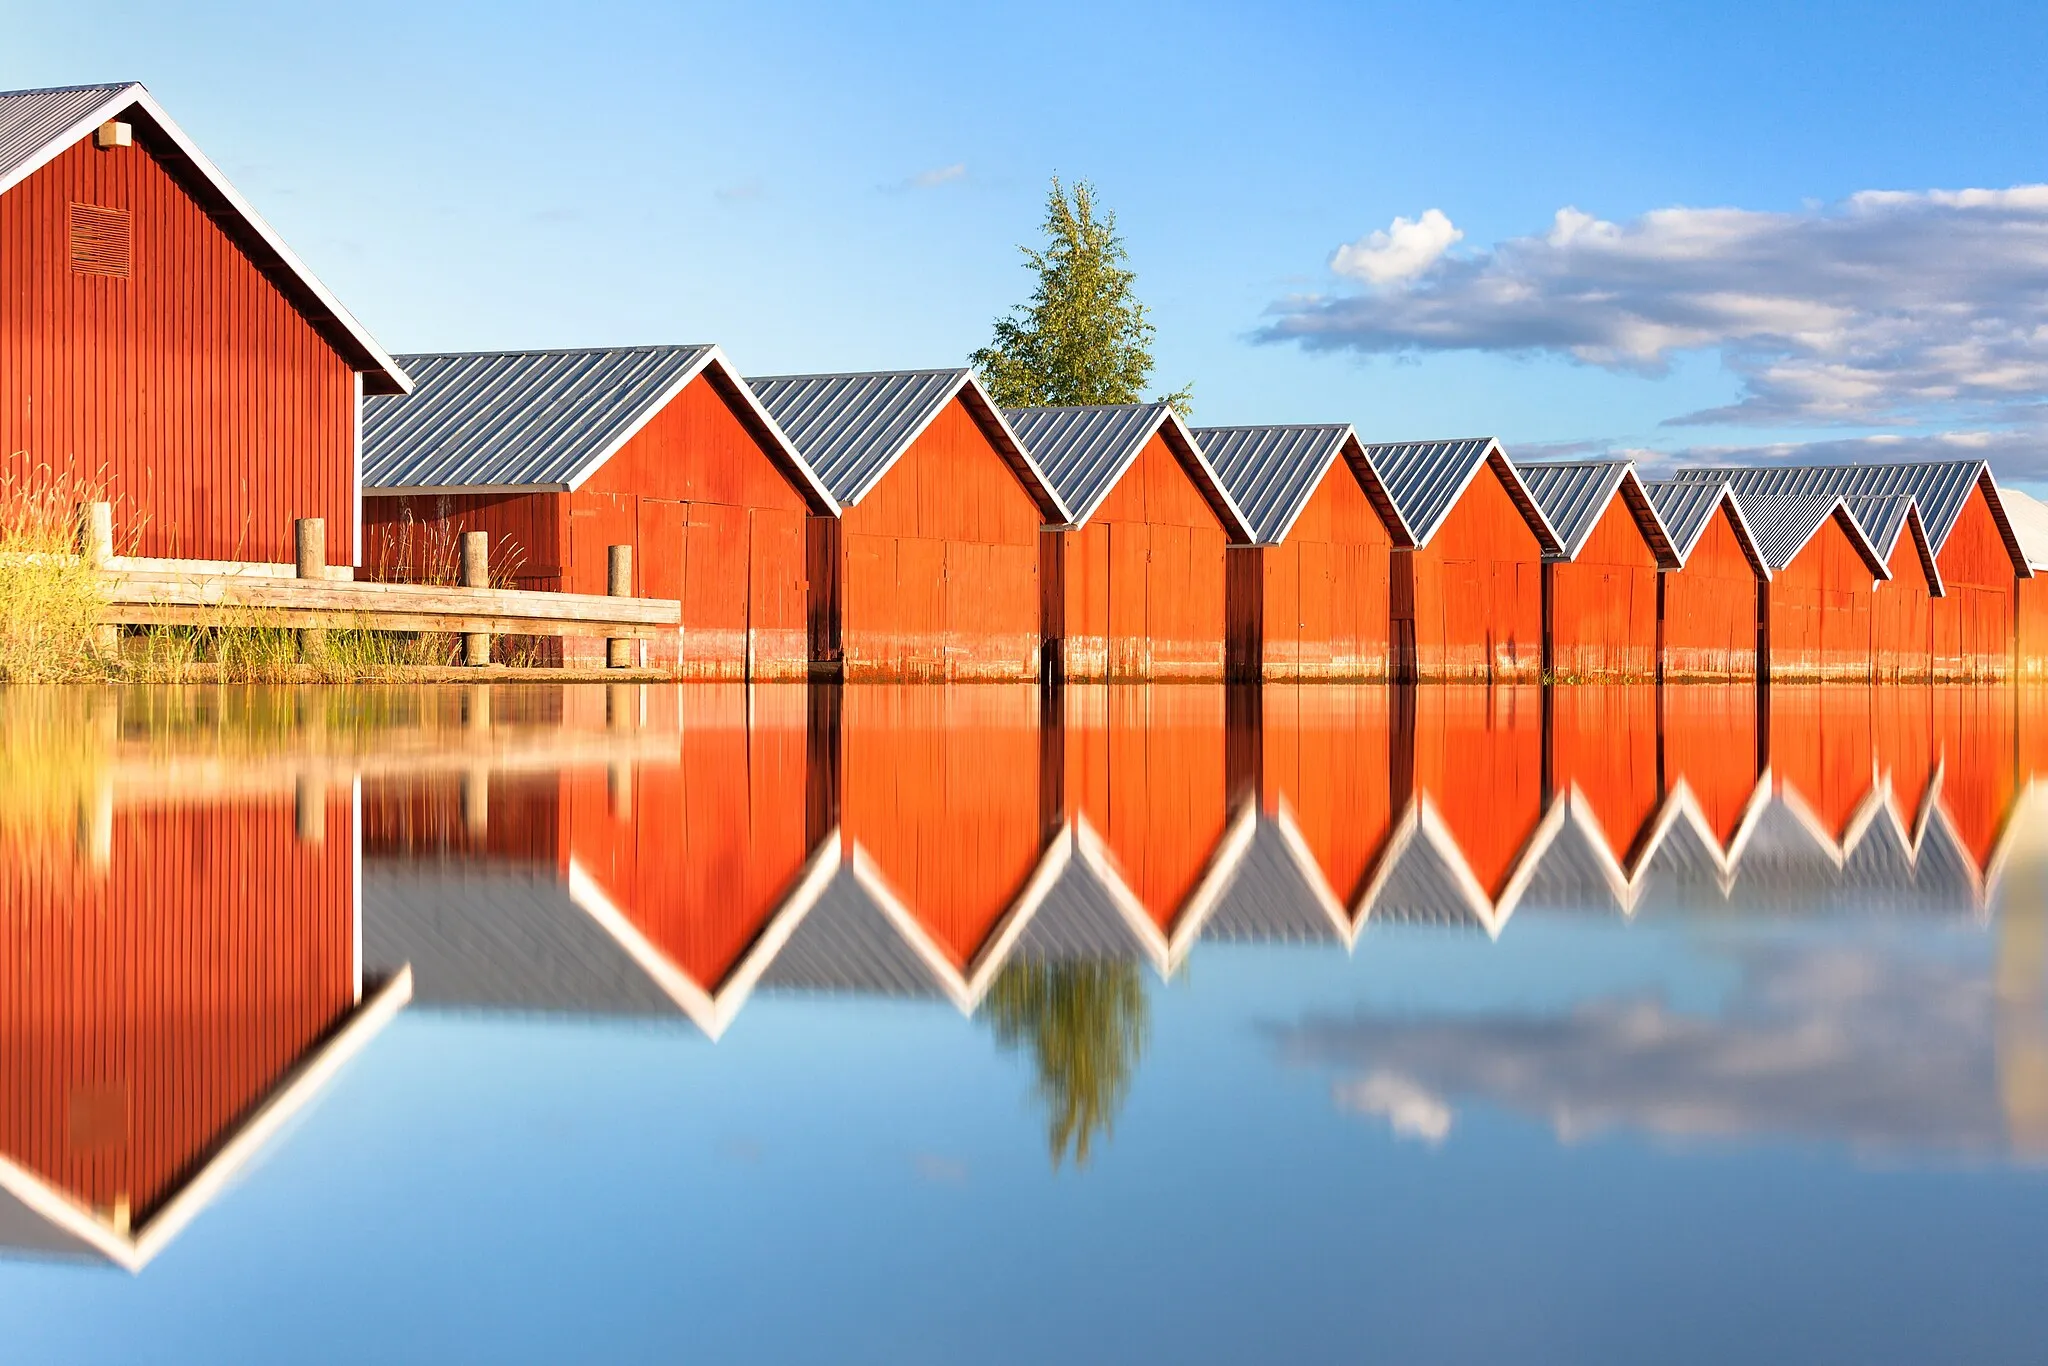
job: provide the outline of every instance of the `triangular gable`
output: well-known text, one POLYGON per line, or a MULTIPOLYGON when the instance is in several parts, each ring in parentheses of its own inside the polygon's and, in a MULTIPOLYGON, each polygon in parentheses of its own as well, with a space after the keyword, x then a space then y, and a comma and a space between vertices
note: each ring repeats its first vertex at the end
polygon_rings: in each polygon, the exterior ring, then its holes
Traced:
POLYGON ((833 516, 840 506, 716 345, 680 345, 411 355, 404 358, 417 383, 411 396, 369 400, 364 413, 364 493, 389 496, 437 493, 570 491, 582 486, 700 376, 712 383, 815 512, 833 516))
POLYGON ((1238 871, 1200 927, 1200 938, 1207 941, 1290 942, 1335 940, 1350 949, 1356 936, 1344 901, 1330 885, 1283 795, 1272 813, 1259 819, 1238 871))
POLYGON ((1184 961, 1250 849, 1257 822, 1256 802, 1242 801, 1206 860, 1200 876, 1170 918, 1170 929, 1164 932, 1124 876, 1116 857, 1085 815, 1077 815, 1072 823, 1074 856, 1103 886, 1126 923, 1132 941, 1163 978, 1170 978, 1184 961))
POLYGON ((115 84, 0 93, 0 194, 6 193, 106 123, 117 119, 143 123, 141 142, 149 152, 188 172, 185 183, 215 201, 204 205, 311 323, 364 377, 365 393, 403 394, 411 391, 411 378, 306 267, 139 83, 115 84))
POLYGON ((748 947, 720 981, 700 983, 683 970, 620 909, 572 855, 565 878, 570 899, 604 930, 699 1029, 714 1041, 721 1037, 752 993, 757 982, 806 915, 818 903, 838 867, 839 834, 835 829, 808 858, 792 887, 748 947))
POLYGON ((744 382, 843 508, 860 503, 952 401, 960 400, 1050 522, 1069 521, 1067 508, 1054 485, 970 369, 864 372, 753 377, 744 382))
POLYGON ((1622 498, 1631 517, 1650 546, 1661 568, 1678 568, 1681 564, 1669 533, 1631 463, 1624 461, 1584 461, 1576 462, 1517 462, 1516 470, 1562 543, 1560 553, 1550 558, 1567 562, 1577 560, 1616 497, 1622 498))
POLYGON ((1563 543, 1498 441, 1492 438, 1466 438, 1453 440, 1367 444, 1363 453, 1380 476, 1414 547, 1430 542, 1482 468, 1492 468, 1535 535, 1544 555, 1560 554, 1563 543))
POLYGON ((1528 889, 1545 854, 1568 818, 1563 802, 1552 801, 1519 850, 1498 898, 1490 896, 1471 868, 1454 834, 1426 792, 1411 799, 1397 823, 1382 866, 1369 881, 1353 914, 1359 931, 1370 917, 1407 910, 1402 893, 1422 892, 1419 904, 1427 908, 1423 920, 1464 919, 1482 928, 1490 938, 1497 939, 1528 889), (1428 856, 1422 862, 1436 875, 1403 889, 1401 876, 1416 867, 1418 852, 1428 856))
POLYGON ((1068 512, 1068 527, 1077 528, 1091 520, 1154 435, 1161 435, 1223 525, 1232 544, 1250 544, 1254 531, 1186 424, 1168 403, 1003 410, 1006 418, 1046 474, 1068 512))
POLYGON ((1735 529, 1740 546, 1758 577, 1768 582, 1773 574, 1731 484, 1665 480, 1644 482, 1643 488, 1671 539, 1681 569, 1688 563, 1716 516, 1725 511, 1735 529))
POLYGON ((1780 572, 1792 563, 1824 525, 1832 521, 1839 525, 1870 571, 1874 580, 1889 580, 1890 569, 1840 496, 1785 494, 1738 494, 1739 500, 1769 564, 1780 572))
POLYGON ((1252 527, 1254 545, 1276 545, 1284 542, 1338 459, 1345 459, 1396 544, 1407 544, 1410 537, 1377 472, 1373 468, 1354 429, 1349 424, 1306 424, 1195 428, 1192 433, 1204 455, 1252 527))
POLYGON ((370 1043, 412 998, 411 969, 403 968, 351 1012, 344 1023, 317 1046, 231 1131, 193 1175, 138 1228, 123 1228, 26 1168, 0 1155, 0 1221, 7 1225, 43 1226, 43 1234, 24 1250, 98 1256, 133 1273, 151 1262, 255 1157, 321 1093, 339 1070, 370 1043))

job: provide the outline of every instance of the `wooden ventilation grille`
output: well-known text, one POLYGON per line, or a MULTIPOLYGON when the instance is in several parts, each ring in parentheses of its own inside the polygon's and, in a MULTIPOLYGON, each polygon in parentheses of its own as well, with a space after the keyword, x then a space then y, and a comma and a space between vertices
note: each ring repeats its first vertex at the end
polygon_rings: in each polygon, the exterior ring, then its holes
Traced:
POLYGON ((69 205, 69 246, 71 269, 75 273, 124 278, 130 276, 132 251, 131 215, 127 210, 75 203, 69 205))

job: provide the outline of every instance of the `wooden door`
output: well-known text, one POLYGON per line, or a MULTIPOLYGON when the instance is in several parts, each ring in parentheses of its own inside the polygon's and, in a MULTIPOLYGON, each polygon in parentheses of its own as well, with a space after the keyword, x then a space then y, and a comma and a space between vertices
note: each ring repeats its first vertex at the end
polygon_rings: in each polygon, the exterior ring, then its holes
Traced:
POLYGON ((803 677, 807 670, 805 536, 807 516, 801 511, 757 508, 750 510, 748 565, 747 671, 750 677, 803 677))

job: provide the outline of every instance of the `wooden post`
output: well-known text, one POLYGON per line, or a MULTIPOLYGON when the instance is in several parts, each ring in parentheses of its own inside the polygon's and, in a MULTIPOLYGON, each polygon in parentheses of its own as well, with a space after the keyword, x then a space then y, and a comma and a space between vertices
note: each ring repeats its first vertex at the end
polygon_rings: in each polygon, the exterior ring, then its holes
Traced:
POLYGON ((326 823, 326 786, 316 774, 306 773, 296 777, 294 792, 296 836, 301 843, 316 844, 324 842, 326 823))
MULTIPOLYGON (((613 545, 608 547, 607 570, 607 595, 615 597, 632 597, 632 547, 628 545, 613 545)), ((608 668, 631 668, 636 662, 636 642, 629 638, 612 638, 607 640, 607 654, 606 663, 608 668)))
MULTIPOLYGON (((326 542, 324 518, 299 518, 294 524, 296 575, 299 580, 326 580, 327 576, 326 542)), ((302 658, 310 662, 325 657, 327 639, 325 629, 305 628, 299 632, 302 658)))
MULTIPOLYGON (((477 589, 489 587, 489 533, 481 531, 463 533, 462 541, 462 574, 464 586, 477 589)), ((491 637, 487 632, 471 632, 464 635, 463 663, 470 667, 484 667, 490 663, 491 637)))
POLYGON ((479 763, 465 772, 462 796, 462 811, 466 832, 480 843, 488 833, 490 769, 479 763))
MULTIPOLYGON (((104 572, 109 567, 113 553, 113 537, 111 505, 104 501, 89 503, 85 508, 81 528, 81 553, 89 563, 104 572)), ((96 652, 105 660, 118 661, 120 653, 121 629, 118 625, 103 623, 94 628, 93 643, 96 652)))

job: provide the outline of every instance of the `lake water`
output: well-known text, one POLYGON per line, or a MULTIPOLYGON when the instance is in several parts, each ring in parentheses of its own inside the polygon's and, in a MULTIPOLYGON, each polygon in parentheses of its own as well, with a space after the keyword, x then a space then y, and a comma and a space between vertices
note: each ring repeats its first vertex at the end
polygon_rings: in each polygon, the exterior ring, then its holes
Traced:
POLYGON ((488 688, 0 690, 0 1356, 9 1361, 763 1361, 2038 1362, 2048 1357, 2048 797, 2048 697, 2010 688, 1066 688, 498 686, 488 688))

